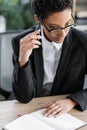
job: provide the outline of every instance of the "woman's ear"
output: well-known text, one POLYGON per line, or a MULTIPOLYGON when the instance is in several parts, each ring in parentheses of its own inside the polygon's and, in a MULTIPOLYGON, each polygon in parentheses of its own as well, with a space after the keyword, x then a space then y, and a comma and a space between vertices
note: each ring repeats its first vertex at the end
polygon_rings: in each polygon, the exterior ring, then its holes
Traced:
POLYGON ((38 16, 36 15, 34 15, 34 18, 37 23, 41 22, 40 21, 38 16))

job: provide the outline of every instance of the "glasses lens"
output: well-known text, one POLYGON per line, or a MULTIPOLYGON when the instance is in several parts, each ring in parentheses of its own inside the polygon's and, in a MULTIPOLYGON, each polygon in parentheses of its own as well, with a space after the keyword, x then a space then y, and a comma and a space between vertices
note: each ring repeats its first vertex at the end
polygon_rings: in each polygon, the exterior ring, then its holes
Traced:
POLYGON ((73 24, 71 25, 69 25, 63 28, 60 28, 59 30, 59 28, 51 31, 50 34, 54 37, 59 34, 60 34, 62 30, 64 30, 66 34, 67 33, 69 32, 70 28, 76 26, 73 24))

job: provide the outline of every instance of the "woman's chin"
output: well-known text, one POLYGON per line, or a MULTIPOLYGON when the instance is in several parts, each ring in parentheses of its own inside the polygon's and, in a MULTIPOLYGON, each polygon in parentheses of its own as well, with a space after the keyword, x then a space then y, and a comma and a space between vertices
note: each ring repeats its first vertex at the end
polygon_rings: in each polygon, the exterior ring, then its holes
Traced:
POLYGON ((61 38, 59 39, 55 39, 55 42, 58 43, 63 43, 64 39, 65 38, 61 38))

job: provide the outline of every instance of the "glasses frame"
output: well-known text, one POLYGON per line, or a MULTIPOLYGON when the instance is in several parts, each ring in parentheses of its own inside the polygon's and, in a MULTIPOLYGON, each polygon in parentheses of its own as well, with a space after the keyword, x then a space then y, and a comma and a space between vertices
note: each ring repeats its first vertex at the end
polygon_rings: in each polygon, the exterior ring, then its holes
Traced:
MULTIPOLYGON (((49 33, 51 33, 53 31, 58 30, 59 31, 64 30, 69 27, 75 27, 76 26, 75 22, 72 24, 68 25, 64 27, 57 28, 53 29, 47 29, 49 28, 45 25, 43 20, 40 20, 43 22, 41 22, 49 33)), ((75 21, 74 16, 73 18, 73 14, 72 16, 71 14, 73 21, 75 21)))

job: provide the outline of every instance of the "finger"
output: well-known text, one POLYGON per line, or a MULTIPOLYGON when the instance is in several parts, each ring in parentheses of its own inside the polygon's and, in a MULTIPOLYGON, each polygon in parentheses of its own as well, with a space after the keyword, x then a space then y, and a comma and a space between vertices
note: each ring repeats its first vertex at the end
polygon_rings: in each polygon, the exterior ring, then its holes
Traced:
POLYGON ((19 117, 23 116, 23 114, 17 114, 18 118, 19 117))
POLYGON ((57 105, 53 106, 51 106, 46 109, 46 113, 50 110, 54 110, 60 107, 57 105))
POLYGON ((63 108, 60 112, 56 113, 55 117, 61 116, 62 115, 66 113, 66 110, 64 109, 63 108))
POLYGON ((57 106, 60 106, 60 103, 58 102, 56 102, 54 103, 49 106, 48 106, 46 110, 48 111, 50 109, 54 109, 56 105, 57 106))
POLYGON ((33 48, 34 49, 39 48, 39 46, 38 45, 34 45, 33 48))
POLYGON ((20 51, 26 51, 32 49, 33 49, 34 45, 34 43, 27 44, 29 43, 27 41, 26 45, 24 44, 23 43, 20 47, 20 51))
POLYGON ((37 40, 38 40, 42 38, 40 35, 36 35, 32 34, 34 35, 31 34, 29 35, 28 35, 25 37, 21 39, 20 40, 20 44, 23 44, 27 42, 31 42, 29 41, 34 39, 37 40))
POLYGON ((40 30, 41 29, 37 30, 34 32, 28 34, 21 39, 21 42, 27 40, 29 37, 29 39, 32 38, 36 38, 41 39, 42 37, 38 34, 40 34, 40 30), (35 37, 36 36, 38 37, 35 37))
POLYGON ((33 33, 30 34, 23 38, 25 39, 22 40, 26 40, 26 39, 30 40, 34 39, 38 39, 38 40, 42 38, 42 36, 38 34, 39 35, 37 35, 33 33))
POLYGON ((48 117, 50 114, 51 116, 52 110, 48 110, 50 111, 44 113, 44 116, 48 117))
POLYGON ((54 116, 55 115, 62 110, 62 107, 58 106, 55 106, 53 109, 49 110, 46 114, 46 116, 51 117, 49 116, 54 116))
MULTIPOLYGON (((46 105, 41 108, 46 109, 50 106, 50 103, 46 103, 48 104, 44 104, 46 105)), ((45 111, 44 112, 45 114, 45 111)))
POLYGON ((47 109, 45 110, 44 115, 46 116, 50 115, 50 113, 56 108, 54 107, 58 107, 59 106, 54 106, 53 104, 51 105, 45 108, 47 109))
POLYGON ((36 34, 39 34, 40 33, 40 29, 37 30, 33 32, 36 34))
POLYGON ((32 40, 33 43, 38 45, 42 45, 40 44, 42 43, 37 40, 32 40))
POLYGON ((21 51, 24 50, 24 52, 26 52, 32 49, 39 48, 39 45, 35 44, 31 44, 28 46, 27 44, 27 46, 22 48, 21 51))
POLYGON ((45 116, 49 116, 50 115, 57 109, 58 109, 58 106, 56 106, 53 108, 46 109, 45 113, 44 114, 45 116))
POLYGON ((39 36, 40 32, 40 28, 39 30, 37 30, 34 32, 32 32, 28 34, 24 37, 23 36, 23 40, 25 40, 31 36, 31 38, 34 36, 38 36, 38 38, 41 38, 40 34, 39 36))
POLYGON ((37 40, 33 40, 29 43, 30 42, 26 42, 26 44, 21 44, 20 46, 21 50, 26 50, 24 49, 30 50, 28 49, 33 49, 34 45, 36 44, 37 45, 41 45, 41 43, 37 40))
POLYGON ((60 108, 54 110, 51 114, 52 117, 53 115, 55 118, 57 114, 61 112, 63 108, 62 107, 58 107, 60 108))

